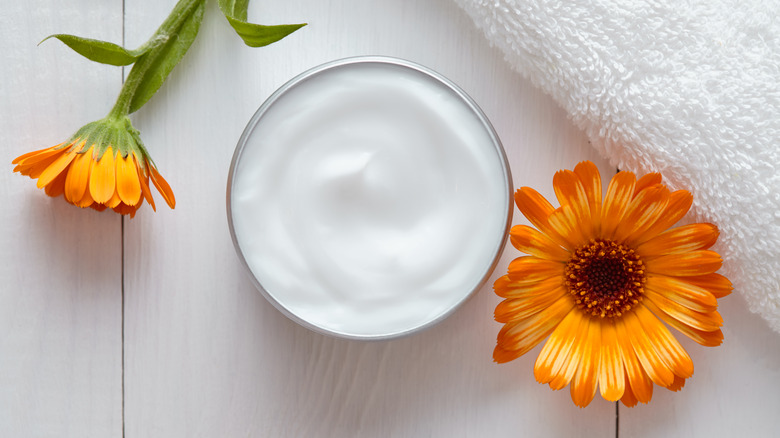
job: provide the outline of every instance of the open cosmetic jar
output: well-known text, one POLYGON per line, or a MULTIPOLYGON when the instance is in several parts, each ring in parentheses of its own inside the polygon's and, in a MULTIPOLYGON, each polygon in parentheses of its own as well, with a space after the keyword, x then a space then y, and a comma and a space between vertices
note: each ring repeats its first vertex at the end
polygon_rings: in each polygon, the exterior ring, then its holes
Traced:
POLYGON ((465 92, 440 74, 412 62, 388 57, 355 57, 331 62, 304 72, 281 87, 254 114, 240 138, 232 160, 227 187, 227 212, 231 235, 238 254, 260 292, 285 315, 311 330, 343 338, 367 340, 396 338, 422 330, 446 318, 483 286, 501 255, 512 218, 512 178, 500 140, 483 112, 465 92))

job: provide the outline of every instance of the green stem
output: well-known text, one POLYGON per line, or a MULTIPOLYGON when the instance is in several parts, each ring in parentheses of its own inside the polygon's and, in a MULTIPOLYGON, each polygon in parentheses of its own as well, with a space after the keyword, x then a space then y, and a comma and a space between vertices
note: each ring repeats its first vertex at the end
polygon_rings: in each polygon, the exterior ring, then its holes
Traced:
POLYGON ((150 67, 155 64, 156 60, 163 52, 165 44, 170 38, 174 38, 184 22, 204 0, 180 0, 155 33, 142 47, 149 45, 154 46, 151 50, 139 58, 130 71, 124 83, 114 106, 106 117, 116 120, 120 120, 128 115, 131 102, 138 88, 150 67))

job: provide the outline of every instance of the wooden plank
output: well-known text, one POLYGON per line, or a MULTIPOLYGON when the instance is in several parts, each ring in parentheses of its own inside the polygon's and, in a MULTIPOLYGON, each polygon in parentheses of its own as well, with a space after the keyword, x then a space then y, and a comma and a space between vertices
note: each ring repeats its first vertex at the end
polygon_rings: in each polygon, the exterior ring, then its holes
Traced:
POLYGON ((121 219, 115 214, 81 210, 58 199, 49 198, 28 178, 11 173, 10 161, 20 154, 62 142, 83 124, 107 114, 122 81, 120 68, 101 66, 83 59, 59 42, 50 41, 37 48, 36 44, 51 33, 70 33, 122 42, 122 1, 96 2, 85 0, 38 0, 27 2, 0 2, 0 85, 0 100, 3 104, 3 115, 0 119, 0 139, 4 168, 0 175, 0 249, 0 389, 0 436, 17 437, 119 437, 122 433, 122 374, 121 219))
MULTIPOLYGON (((532 185, 552 196, 552 173, 586 158, 597 158, 585 139, 554 103, 512 72, 453 2, 383 0, 374 2, 294 0, 283 2, 253 2, 249 17, 268 24, 307 21, 310 25, 278 44, 261 49, 249 49, 240 42, 211 2, 198 40, 161 90, 134 118, 148 148, 175 191, 178 204, 173 213, 162 205, 156 214, 146 209, 126 225, 126 428, 128 436, 482 436, 497 434, 537 436, 615 436, 615 405, 597 400, 586 411, 574 407, 567 392, 555 393, 533 381, 532 365, 536 351, 510 365, 493 365, 491 355, 499 325, 491 320, 497 300, 488 286, 450 319, 419 335, 391 342, 365 343, 336 340, 303 329, 281 315, 255 291, 233 250, 225 216, 225 185, 233 149, 248 119, 265 98, 292 76, 322 62, 353 55, 379 54, 403 57, 432 67, 461 85, 478 101, 495 125, 507 148, 517 185, 532 185)), ((169 11, 174 1, 126 0, 128 42, 141 43, 169 11)), ((515 255, 508 249, 498 268, 503 271, 515 255)))

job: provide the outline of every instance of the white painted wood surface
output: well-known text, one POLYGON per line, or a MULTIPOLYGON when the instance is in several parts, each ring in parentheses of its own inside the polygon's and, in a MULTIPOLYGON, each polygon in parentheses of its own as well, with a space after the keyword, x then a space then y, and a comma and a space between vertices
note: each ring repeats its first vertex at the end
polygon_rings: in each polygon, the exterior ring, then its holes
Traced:
POLYGON ((69 32, 121 41, 122 11, 121 0, 109 2, 72 1, 64 8, 59 0, 38 0, 27 2, 0 2, 0 100, 3 114, 0 118, 0 155, 4 168, 0 175, 0 350, 0 437, 119 437, 122 431, 122 377, 121 220, 117 216, 92 214, 46 196, 30 179, 11 173, 11 160, 20 154, 64 142, 80 125, 103 116, 112 107, 106 96, 114 94, 122 79, 119 69, 98 66, 65 52, 59 43, 50 41, 36 48, 36 44, 50 33, 69 32))
MULTIPOLYGON (((147 146, 177 195, 177 209, 141 210, 135 219, 122 222, 114 214, 80 210, 44 196, 29 179, 0 171, 2 265, 0 272, 0 436, 146 437, 353 436, 571 436, 576 437, 651 436, 770 436, 780 428, 780 337, 770 332, 736 295, 723 300, 726 344, 713 350, 687 342, 697 373, 679 394, 657 389, 652 404, 628 410, 597 399, 584 411, 573 406, 567 391, 553 392, 533 380, 532 364, 538 349, 509 365, 494 365, 490 357, 499 325, 491 320, 497 300, 488 285, 452 317, 426 332, 396 341, 369 343, 333 339, 305 330, 285 318, 256 292, 236 257, 226 226, 225 189, 229 162, 242 129, 262 101, 292 76, 323 62, 347 56, 370 54, 397 56, 429 66, 455 81, 481 105, 504 142, 517 186, 530 185, 552 197, 552 173, 583 159, 594 159, 606 174, 612 171, 549 98, 511 71, 451 0, 309 0, 253 1, 249 19, 267 24, 304 21, 311 24, 277 44, 261 49, 246 48, 211 2, 197 41, 160 91, 133 119, 147 146)), ((63 31, 121 42, 123 24, 127 43, 132 48, 148 38, 175 1, 129 0, 109 2, 35 0, 34 7, 6 2, 0 4, 0 46, 10 58, 0 66, 2 152, 7 162, 30 149, 59 142, 84 123, 105 114, 119 88, 120 70, 84 61, 56 41, 34 48, 43 35, 63 31)), ((516 253, 509 247, 491 280, 499 276, 516 253)))

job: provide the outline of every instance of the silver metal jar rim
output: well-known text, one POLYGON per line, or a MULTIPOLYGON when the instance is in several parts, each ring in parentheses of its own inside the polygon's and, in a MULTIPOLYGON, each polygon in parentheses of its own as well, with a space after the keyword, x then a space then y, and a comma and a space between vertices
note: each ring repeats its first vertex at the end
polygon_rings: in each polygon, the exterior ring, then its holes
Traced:
POLYGON ((235 250, 242 264, 249 274, 255 286, 267 300, 283 314, 297 323, 313 331, 343 339, 364 340, 384 340, 395 339, 416 333, 433 326, 450 316, 464 303, 483 287, 498 263, 506 243, 506 239, 512 222, 513 202, 513 186, 510 168, 501 142, 489 120, 476 102, 454 83, 437 72, 415 63, 398 58, 382 56, 359 56, 335 60, 312 68, 294 77, 273 93, 258 109, 248 123, 238 142, 231 162, 227 184, 226 201, 228 225, 235 250), (305 81, 325 71, 353 64, 362 63, 386 64, 404 67, 422 73, 451 90, 469 107, 485 128, 500 159, 505 183, 506 195, 505 215, 506 219, 502 237, 494 248, 492 261, 475 287, 442 314, 415 327, 400 331, 376 335, 363 335, 336 331, 316 325, 298 316, 288 309, 264 288, 247 263, 236 235, 233 222, 232 197, 235 173, 243 151, 258 122, 269 108, 292 88, 305 81))

